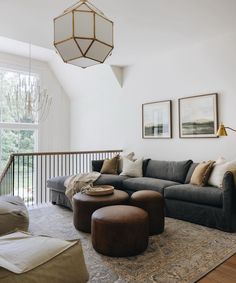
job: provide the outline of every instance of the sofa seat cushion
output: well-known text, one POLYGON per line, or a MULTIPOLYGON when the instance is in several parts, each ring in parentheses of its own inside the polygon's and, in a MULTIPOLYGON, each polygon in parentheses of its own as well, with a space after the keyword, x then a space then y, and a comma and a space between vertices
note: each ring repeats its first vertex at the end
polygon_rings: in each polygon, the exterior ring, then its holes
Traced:
POLYGON ((123 187, 123 181, 127 179, 128 178, 127 176, 123 176, 107 174, 101 174, 101 175, 94 183, 94 185, 109 185, 113 186, 117 189, 122 189, 123 187))
POLYGON ((165 188, 169 186, 178 185, 179 183, 174 182, 160 179, 143 177, 138 177, 140 178, 130 178, 126 180, 123 181, 123 186, 125 190, 133 191, 146 190, 153 190, 163 194, 164 187, 165 188))
POLYGON ((65 180, 69 177, 67 176, 58 176, 60 177, 55 177, 48 180, 47 181, 47 187, 54 190, 61 192, 65 192, 66 189, 64 185, 65 180))
POLYGON ((17 230, 28 231, 29 221, 28 211, 25 205, 23 200, 19 197, 15 196, 1 196, 0 199, 0 235, 1 235, 17 230))
POLYGON ((210 187, 201 187, 189 184, 183 184, 179 185, 173 186, 166 188, 165 189, 164 194, 165 198, 170 199, 180 200, 195 203, 209 205, 218 207, 222 207, 223 203, 223 192, 221 189, 214 187, 208 186, 210 187))

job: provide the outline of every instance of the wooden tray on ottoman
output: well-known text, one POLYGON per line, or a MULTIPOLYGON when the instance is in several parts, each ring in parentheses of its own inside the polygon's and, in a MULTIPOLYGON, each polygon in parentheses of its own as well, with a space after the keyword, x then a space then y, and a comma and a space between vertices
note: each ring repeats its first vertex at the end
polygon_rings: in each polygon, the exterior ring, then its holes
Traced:
POLYGON ((89 195, 94 196, 98 196, 109 195, 114 193, 114 187, 109 185, 98 185, 100 186, 95 186, 88 190, 86 190, 86 194, 89 195))

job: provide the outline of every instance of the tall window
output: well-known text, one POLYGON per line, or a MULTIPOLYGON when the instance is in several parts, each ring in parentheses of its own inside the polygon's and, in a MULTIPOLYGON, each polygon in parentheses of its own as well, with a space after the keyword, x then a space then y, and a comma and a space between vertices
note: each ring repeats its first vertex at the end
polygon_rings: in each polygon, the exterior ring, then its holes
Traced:
POLYGON ((38 126, 33 117, 27 115, 26 107, 27 103, 27 93, 30 82, 39 84, 39 76, 36 74, 31 74, 30 81, 26 72, 4 69, 0 69, 0 174, 5 167, 11 153, 24 152, 32 152, 37 150, 38 134, 38 126))

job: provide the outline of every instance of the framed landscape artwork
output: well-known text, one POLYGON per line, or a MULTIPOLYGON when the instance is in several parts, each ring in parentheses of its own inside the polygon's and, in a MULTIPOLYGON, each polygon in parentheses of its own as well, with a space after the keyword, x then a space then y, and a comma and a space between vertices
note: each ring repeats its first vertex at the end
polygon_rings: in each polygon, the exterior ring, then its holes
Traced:
POLYGON ((143 138, 151 139, 154 138, 171 138, 172 136, 172 105, 170 100, 166 101, 164 101, 148 103, 142 105, 142 134, 143 138))
POLYGON ((209 94, 189 97, 179 99, 179 132, 180 138, 208 138, 217 137, 216 133, 218 128, 218 94, 216 93, 209 94))

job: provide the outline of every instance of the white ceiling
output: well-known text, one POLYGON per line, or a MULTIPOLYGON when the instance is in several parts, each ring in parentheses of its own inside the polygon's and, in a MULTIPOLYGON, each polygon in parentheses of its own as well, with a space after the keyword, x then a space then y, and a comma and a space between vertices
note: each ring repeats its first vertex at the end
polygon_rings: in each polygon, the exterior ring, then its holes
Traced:
MULTIPOLYGON (((235 15, 236 7, 236 0, 149 0, 145 1, 133 0, 91 0, 91 2, 104 12, 115 24, 115 49, 112 55, 109 59, 109 64, 119 65, 123 66, 133 64, 139 57, 144 57, 148 54, 156 54, 205 40, 210 37, 214 37, 220 34, 228 33, 236 30, 236 19, 235 15)), ((31 41, 34 45, 50 49, 53 49, 53 18, 59 15, 66 8, 75 2, 74 0, 0 0, 0 36, 6 37, 20 41, 27 42, 31 41)))

